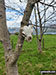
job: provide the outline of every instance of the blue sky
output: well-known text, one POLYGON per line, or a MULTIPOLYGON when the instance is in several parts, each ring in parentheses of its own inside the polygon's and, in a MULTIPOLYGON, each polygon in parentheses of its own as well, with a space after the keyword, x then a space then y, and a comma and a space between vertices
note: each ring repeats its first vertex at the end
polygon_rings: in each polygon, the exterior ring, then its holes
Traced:
MULTIPOLYGON (((23 13, 25 9, 27 4, 27 2, 24 2, 24 0, 22 0, 23 1, 22 3, 21 2, 19 2, 19 0, 5 0, 5 3, 8 6, 12 7, 12 8, 15 8, 16 10, 12 10, 11 8, 6 8, 6 20, 7 20, 7 27, 20 27, 20 23, 21 23, 23 16, 24 13, 23 13), (22 13, 19 13, 19 12, 22 12, 22 13), (18 10, 17 12, 16 10, 18 10), (20 11, 18 12, 18 11, 20 11), (20 8, 19 8, 20 7, 20 8)), ((34 10, 32 11, 31 18, 30 18, 34 24, 35 23, 35 18, 34 18, 34 10)), ((52 12, 52 8, 49 8, 47 12, 47 17, 50 15, 50 12, 52 12)), ((40 5, 40 10, 42 10, 43 9, 43 6, 42 5, 40 5)), ((46 0, 47 3, 49 3, 51 0, 46 0)), ((41 17, 43 15, 43 13, 41 13, 41 17)))
POLYGON ((16 9, 16 10, 14 10, 10 8, 6 8, 6 15, 7 27, 20 27, 20 24, 22 20, 23 16, 24 13, 23 13, 25 9, 27 3, 23 2, 24 3, 19 2, 19 0, 5 0, 5 5, 9 6, 16 9), (19 11, 16 11, 17 9, 19 11), (19 9, 19 7, 20 7, 20 8, 19 9), (20 12, 22 13, 19 13, 20 12))

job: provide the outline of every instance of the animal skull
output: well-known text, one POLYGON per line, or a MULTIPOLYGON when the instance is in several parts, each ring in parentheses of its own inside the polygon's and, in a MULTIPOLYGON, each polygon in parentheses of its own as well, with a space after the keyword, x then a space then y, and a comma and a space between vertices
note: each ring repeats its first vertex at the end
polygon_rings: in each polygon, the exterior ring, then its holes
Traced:
POLYGON ((33 25, 28 25, 30 26, 25 26, 23 27, 23 31, 22 32, 24 38, 25 36, 25 40, 30 42, 31 40, 32 42, 32 37, 33 29, 33 25))

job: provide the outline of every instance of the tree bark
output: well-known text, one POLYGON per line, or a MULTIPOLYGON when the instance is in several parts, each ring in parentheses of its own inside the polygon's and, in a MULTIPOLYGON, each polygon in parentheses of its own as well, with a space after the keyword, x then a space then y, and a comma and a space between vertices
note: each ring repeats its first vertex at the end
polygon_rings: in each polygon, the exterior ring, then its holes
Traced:
POLYGON ((42 50, 41 46, 42 36, 42 28, 40 15, 39 10, 39 8, 38 3, 37 5, 38 7, 37 7, 39 19, 40 25, 40 40, 38 36, 37 23, 38 25, 37 18, 36 11, 36 7, 34 8, 35 18, 36 28, 35 29, 36 33, 37 43, 38 49, 41 54, 42 50))
POLYGON ((42 50, 41 43, 41 39, 39 39, 38 42, 38 49, 40 52, 41 54, 42 50))
POLYGON ((42 39, 42 26, 40 13, 39 8, 38 2, 37 4, 37 8, 39 20, 40 28, 40 38, 38 42, 38 49, 40 50, 40 54, 42 51, 41 43, 42 39))
MULTIPOLYGON (((17 44, 16 47, 15 52, 12 51, 12 47, 10 41, 9 34, 7 29, 6 22, 5 9, 5 5, 4 0, 0 0, 0 40, 2 40, 4 49, 5 56, 6 70, 7 75, 18 75, 17 63, 16 65, 16 63, 20 55, 22 48, 24 40, 23 36, 22 35, 22 29, 20 29, 20 31, 17 44)), ((39 0, 29 0, 26 7, 26 10, 25 10, 23 19, 21 23, 21 27, 22 27, 28 24, 31 14, 32 10, 34 6, 34 3, 39 0)))
POLYGON ((4 51, 5 57, 6 69, 6 74, 9 75, 18 75, 17 64, 11 65, 10 67, 10 64, 9 57, 12 56, 12 52, 13 54, 11 45, 9 35, 6 24, 5 9, 4 0, 0 0, 0 39, 3 43, 4 51))
MULTIPOLYGON (((31 14, 32 11, 35 3, 41 1, 39 0, 28 0, 27 6, 26 7, 26 11, 25 9, 24 14, 21 24, 21 28, 23 28, 23 26, 27 25, 29 21, 31 14)), ((16 46, 16 47, 15 51, 11 60, 12 60, 11 63, 12 64, 14 64, 18 59, 20 55, 22 48, 24 40, 24 38, 22 36, 22 29, 20 29, 20 32, 18 42, 16 46)))

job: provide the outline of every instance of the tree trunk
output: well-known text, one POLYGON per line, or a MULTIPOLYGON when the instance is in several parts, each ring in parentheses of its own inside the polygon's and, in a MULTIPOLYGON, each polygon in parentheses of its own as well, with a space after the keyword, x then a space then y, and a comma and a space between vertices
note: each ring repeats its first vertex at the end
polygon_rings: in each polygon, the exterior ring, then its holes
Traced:
MULTIPOLYGON (((21 52, 24 40, 24 38, 22 36, 22 31, 20 28, 20 32, 18 40, 16 47, 15 52, 13 53, 10 41, 9 35, 6 24, 6 20, 5 11, 5 7, 4 0, 0 0, 0 40, 2 40, 4 49, 5 56, 6 70, 6 74, 9 75, 18 75, 18 71, 16 62, 17 62, 18 59, 21 52)), ((24 13, 24 16, 22 21, 21 26, 22 27, 28 24, 31 14, 32 10, 34 6, 34 3, 38 0, 29 0, 28 5, 27 3, 26 9, 24 13)))
POLYGON ((7 40, 3 40, 3 44, 5 56, 6 69, 6 75, 18 75, 18 74, 17 64, 16 63, 12 65, 10 63, 12 55, 13 56, 12 52, 13 53, 11 49, 10 51, 11 48, 9 48, 9 44, 7 40), (8 50, 8 49, 9 49, 9 50, 8 50))
MULTIPOLYGON (((41 43, 41 39, 39 39, 38 34, 37 23, 37 18, 36 11, 36 7, 34 8, 35 16, 35 17, 36 29, 35 28, 36 33, 37 43, 38 49, 40 52, 41 53, 42 52, 41 43)), ((39 10, 39 9, 38 8, 38 10, 39 10)), ((39 13, 39 12, 38 11, 38 13, 39 13)), ((39 16, 39 18, 40 18, 40 17, 39 16)), ((40 35, 41 35, 41 34, 40 33, 40 35)))
POLYGON ((40 52, 41 54, 42 50, 41 43, 41 39, 39 39, 38 42, 38 49, 40 52))
POLYGON ((6 75, 20 75, 18 73, 17 64, 12 65, 8 65, 8 63, 6 63, 6 67, 7 65, 6 70, 6 75))
POLYGON ((41 54, 42 51, 41 45, 42 37, 42 25, 41 21, 40 10, 39 12, 40 8, 39 10, 39 4, 37 2, 37 8, 39 20, 40 28, 40 38, 38 42, 38 50, 39 48, 41 54))
POLYGON ((11 58, 9 58, 12 54, 12 49, 11 45, 8 31, 6 25, 6 20, 5 13, 5 9, 4 0, 0 0, 0 40, 2 41, 4 49, 5 56, 6 70, 6 74, 9 75, 18 75, 17 64, 15 63, 14 65, 10 65, 10 60, 9 59, 11 58))

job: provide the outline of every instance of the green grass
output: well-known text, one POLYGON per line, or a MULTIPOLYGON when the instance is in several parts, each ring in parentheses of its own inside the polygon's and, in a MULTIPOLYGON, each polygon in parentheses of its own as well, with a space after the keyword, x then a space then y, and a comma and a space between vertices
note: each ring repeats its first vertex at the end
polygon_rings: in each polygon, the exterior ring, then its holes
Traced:
MULTIPOLYGON (((34 35, 33 38, 32 42, 28 42, 24 41, 24 43, 21 54, 17 63, 18 65, 18 69, 19 75, 41 75, 40 72, 42 70, 56 70, 56 35, 45 35, 43 36, 45 44, 45 47, 40 55, 39 51, 37 49, 37 43, 36 38, 34 35)), ((6 75, 5 65, 4 54, 4 49, 1 47, 3 47, 1 43, 0 44, 0 75, 6 75)), ((10 36, 12 42, 13 39, 13 49, 15 49, 16 45, 16 44, 18 37, 14 35, 10 36)), ((50 74, 48 75, 53 75, 54 74, 50 74)), ((47 75, 49 74, 45 74, 47 75)))

